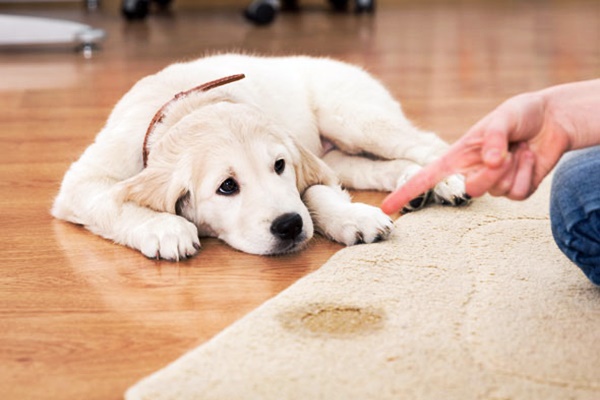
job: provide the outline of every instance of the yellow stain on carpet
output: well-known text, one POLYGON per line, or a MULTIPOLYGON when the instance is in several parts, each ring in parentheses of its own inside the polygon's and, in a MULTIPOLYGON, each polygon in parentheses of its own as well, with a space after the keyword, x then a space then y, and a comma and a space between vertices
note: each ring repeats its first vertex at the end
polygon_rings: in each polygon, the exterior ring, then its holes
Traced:
POLYGON ((371 333, 381 329, 384 325, 385 315, 382 310, 345 305, 333 304, 311 304, 304 307, 294 309, 285 313, 280 316, 283 327, 289 330, 297 332, 301 334, 308 331, 314 334, 333 336, 347 336, 361 335, 371 333))

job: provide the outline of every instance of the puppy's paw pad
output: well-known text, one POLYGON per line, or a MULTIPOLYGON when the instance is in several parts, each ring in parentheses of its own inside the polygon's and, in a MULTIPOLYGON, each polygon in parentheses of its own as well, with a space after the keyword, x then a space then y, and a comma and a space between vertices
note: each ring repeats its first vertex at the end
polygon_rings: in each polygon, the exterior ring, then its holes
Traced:
POLYGON ((133 247, 138 248, 147 258, 162 259, 174 261, 182 260, 193 256, 198 253, 201 246, 198 237, 198 232, 196 226, 188 221, 178 216, 167 214, 159 214, 158 216, 144 223, 136 228, 133 233, 133 247))
POLYGON ((434 199, 436 203, 451 206, 461 206, 469 204, 472 198, 466 193, 464 179, 461 175, 453 175, 440 182, 434 189, 434 199))

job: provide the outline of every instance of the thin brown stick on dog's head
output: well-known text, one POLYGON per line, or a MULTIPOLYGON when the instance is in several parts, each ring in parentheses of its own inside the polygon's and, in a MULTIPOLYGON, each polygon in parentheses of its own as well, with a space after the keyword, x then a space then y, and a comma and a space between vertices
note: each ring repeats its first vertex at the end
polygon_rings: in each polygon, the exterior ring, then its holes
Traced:
POLYGON ((204 92, 220 86, 240 80, 246 77, 244 74, 237 74, 212 81, 177 94, 160 108, 156 113, 151 121, 144 138, 142 154, 143 158, 143 167, 146 168, 149 153, 148 144, 148 140, 150 136, 154 131, 157 125, 160 124, 165 117, 167 109, 177 101, 184 98, 196 92, 204 92))

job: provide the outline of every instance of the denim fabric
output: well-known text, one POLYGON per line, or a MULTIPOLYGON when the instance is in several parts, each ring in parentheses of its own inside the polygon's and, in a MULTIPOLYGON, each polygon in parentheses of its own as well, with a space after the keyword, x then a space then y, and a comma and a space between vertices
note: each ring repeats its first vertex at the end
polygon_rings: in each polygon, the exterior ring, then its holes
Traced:
POLYGON ((594 284, 600 285, 600 145, 589 148, 566 153, 557 166, 552 183, 550 203, 550 216, 553 235, 558 246, 565 255, 577 265, 594 284))

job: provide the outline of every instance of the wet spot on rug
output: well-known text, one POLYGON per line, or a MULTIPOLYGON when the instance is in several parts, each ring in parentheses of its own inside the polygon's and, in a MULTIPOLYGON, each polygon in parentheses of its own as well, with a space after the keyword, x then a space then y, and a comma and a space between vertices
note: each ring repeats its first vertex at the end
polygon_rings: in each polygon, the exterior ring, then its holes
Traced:
POLYGON ((321 336, 348 337, 359 335, 369 334, 379 330, 383 327, 385 319, 385 312, 374 308, 335 304, 311 304, 306 306, 288 311, 280 314, 280 319, 283 327, 294 332, 301 333, 307 332, 321 336))

